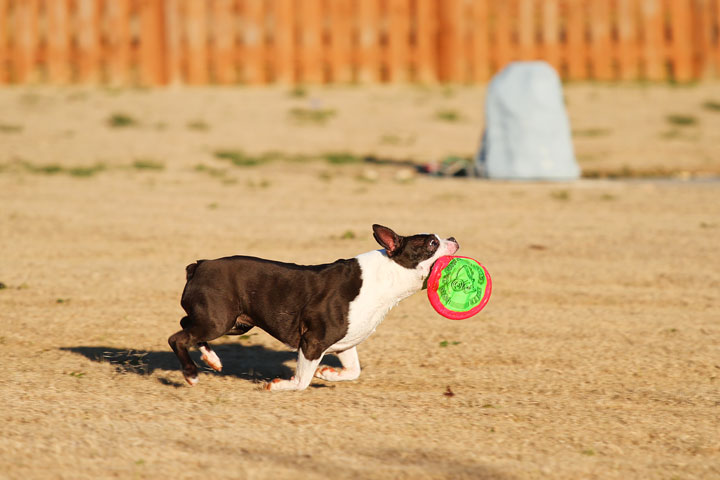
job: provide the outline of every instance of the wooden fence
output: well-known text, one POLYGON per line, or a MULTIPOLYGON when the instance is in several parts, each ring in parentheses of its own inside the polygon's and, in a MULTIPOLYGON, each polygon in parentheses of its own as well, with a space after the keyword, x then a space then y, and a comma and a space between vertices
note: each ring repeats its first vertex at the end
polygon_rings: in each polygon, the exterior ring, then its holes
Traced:
POLYGON ((683 82, 709 77, 720 78, 720 0, 0 0, 0 83, 106 83, 114 85, 216 84, 431 82, 482 83, 511 60, 543 59, 555 66, 564 78, 571 80, 672 80, 683 82))

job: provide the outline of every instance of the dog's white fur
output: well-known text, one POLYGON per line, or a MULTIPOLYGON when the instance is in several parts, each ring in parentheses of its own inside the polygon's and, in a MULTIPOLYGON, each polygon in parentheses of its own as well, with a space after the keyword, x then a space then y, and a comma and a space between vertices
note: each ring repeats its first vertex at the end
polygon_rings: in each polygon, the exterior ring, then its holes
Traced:
POLYGON ((377 250, 361 254, 356 257, 360 265, 362 274, 362 285, 358 296, 350 302, 348 331, 344 338, 330 347, 323 353, 336 353, 343 367, 340 371, 327 367, 315 371, 322 358, 312 361, 305 359, 301 349, 298 353, 297 375, 290 380, 275 380, 264 387, 269 390, 302 390, 308 386, 313 375, 329 381, 355 380, 361 372, 356 346, 367 338, 373 333, 389 311, 402 300, 422 289, 424 281, 427 277, 434 262, 442 256, 454 254, 457 250, 457 244, 440 238, 436 236, 440 242, 440 246, 433 257, 420 263, 416 269, 409 269, 401 266, 389 258, 385 250, 377 250))

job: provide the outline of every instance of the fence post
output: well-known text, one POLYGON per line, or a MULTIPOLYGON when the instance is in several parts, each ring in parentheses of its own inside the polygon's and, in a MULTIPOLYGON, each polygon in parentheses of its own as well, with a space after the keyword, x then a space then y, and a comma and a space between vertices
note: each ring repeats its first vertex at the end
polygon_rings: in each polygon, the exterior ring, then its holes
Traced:
POLYGON ((67 0, 56 0, 46 3, 47 13, 47 56, 48 78, 51 83, 60 84, 65 84, 70 81, 69 32, 68 26, 69 4, 67 0))
POLYGON ((665 72, 663 63, 664 51, 664 40, 665 38, 663 24, 663 14, 659 0, 642 0, 642 5, 641 12, 642 16, 643 34, 642 56, 644 67, 644 76, 647 80, 658 81, 665 79, 665 72))
POLYGON ((511 42, 512 31, 510 2, 507 0, 498 2, 494 1, 490 2, 493 6, 492 18, 493 26, 493 37, 494 41, 492 50, 494 53, 494 63, 493 70, 498 71, 504 68, 506 64, 514 59, 511 42))
POLYGON ((545 61, 546 61, 561 74, 560 50, 559 51, 560 37, 559 9, 558 0, 546 0, 541 4, 543 5, 542 18, 542 43, 543 41, 542 55, 545 61))
POLYGON ((351 67, 352 59, 353 18, 352 6, 350 0, 333 0, 329 3, 330 13, 330 31, 331 37, 330 50, 331 82, 348 83, 352 82, 352 71, 351 67))
POLYGON ((585 80, 587 76, 585 29, 586 25, 584 0, 570 0, 568 6, 567 27, 567 60, 568 68, 567 75, 570 80, 585 80))
POLYGON ((140 15, 140 79, 143 85, 156 86, 165 83, 164 64, 164 53, 163 49, 165 41, 163 5, 160 0, 143 0, 141 4, 140 15))
POLYGON ((97 83, 99 76, 99 6, 97 0, 79 0, 78 7, 78 30, 77 34, 78 44, 78 81, 85 83, 97 83))
POLYGON ((179 0, 165 0, 165 10, 164 14, 165 28, 165 68, 166 82, 171 85, 176 85, 182 82, 181 60, 182 56, 180 9, 179 0))
POLYGON ((595 80, 608 81, 613 79, 612 60, 615 56, 612 48, 610 34, 610 19, 609 2, 606 0, 591 0, 589 16, 590 20, 591 45, 590 46, 590 62, 592 70, 592 75, 595 80))
POLYGON ((323 29, 321 0, 305 0, 303 3, 303 8, 298 11, 300 20, 299 25, 300 40, 299 45, 300 49, 299 53, 301 80, 303 82, 314 84, 321 84, 324 78, 323 71, 323 29))
POLYGON ((416 6, 415 31, 415 80, 425 84, 437 82, 437 13, 435 0, 417 0, 416 6))
POLYGON ((129 81, 130 55, 130 35, 129 0, 116 0, 107 3, 108 11, 108 22, 109 26, 108 35, 108 79, 113 86, 127 85, 129 81))
POLYGON ((187 50, 185 52, 185 62, 187 66, 187 84, 196 85, 206 84, 208 80, 207 41, 206 16, 206 3, 203 1, 191 0, 184 0, 184 11, 185 17, 187 50))
POLYGON ((10 79, 8 68, 9 70, 8 56, 9 58, 8 49, 8 27, 8 0, 0 0, 0 85, 7 83, 10 79))
POLYGON ((439 77, 442 82, 461 82, 464 80, 463 69, 465 62, 463 61, 464 53, 461 24, 462 14, 462 0, 443 0, 438 12, 439 16, 439 77))
POLYGON ((379 4, 378 0, 359 0, 357 4, 358 10, 357 14, 359 23, 358 38, 358 81, 365 83, 371 83, 379 80, 379 30, 378 26, 379 22, 379 4))
POLYGON ((518 12, 518 24, 519 58, 523 60, 534 60, 537 56, 537 52, 534 17, 534 9, 533 0, 520 0, 518 12))

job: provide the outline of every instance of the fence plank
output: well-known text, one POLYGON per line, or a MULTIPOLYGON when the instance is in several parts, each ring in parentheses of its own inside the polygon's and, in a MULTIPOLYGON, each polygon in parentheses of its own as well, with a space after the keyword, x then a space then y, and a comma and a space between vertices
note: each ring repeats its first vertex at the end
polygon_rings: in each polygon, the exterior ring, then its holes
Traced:
POLYGON ((130 34, 130 7, 129 0, 116 0, 107 3, 108 37, 108 77, 111 84, 116 86, 129 84, 130 54, 130 47, 131 43, 130 34))
POLYGON ((537 56, 537 50, 536 46, 534 16, 535 12, 533 0, 520 0, 518 11, 518 58, 524 60, 534 60, 537 56))
POLYGON ((165 69, 166 82, 171 85, 176 85, 182 82, 183 77, 182 72, 182 45, 181 10, 179 0, 165 0, 164 16, 165 22, 165 59, 164 63, 165 69))
POLYGON ((77 26, 78 30, 77 34, 78 56, 78 80, 82 83, 96 83, 99 78, 100 47, 99 38, 99 2, 96 0, 77 0, 77 26))
POLYGON ((351 0, 333 0, 329 2, 330 26, 330 70, 332 75, 331 82, 348 83, 352 81, 352 69, 351 67, 352 55, 353 16, 351 0))
POLYGON ((693 17, 693 32, 695 32, 695 43, 698 50, 697 55, 695 69, 699 78, 707 79, 711 77, 713 72, 713 60, 712 56, 713 48, 714 22, 714 6, 712 0, 697 0, 696 7, 693 17))
POLYGON ((493 24, 492 34, 494 55, 493 56, 493 71, 498 71, 505 67, 507 63, 513 60, 513 50, 511 42, 512 36, 511 9, 508 1, 490 2, 493 7, 491 20, 493 24))
POLYGON ((15 4, 15 9, 14 13, 16 22, 16 26, 12 58, 12 68, 14 80, 19 83, 35 82, 35 68, 38 43, 37 28, 38 0, 27 0, 15 4))
POLYGON ((300 78, 303 83, 319 84, 323 82, 323 29, 321 0, 305 0, 301 9, 297 11, 299 22, 299 62, 300 78))
POLYGON ((542 57, 559 72, 561 71, 560 52, 560 34, 559 7, 558 0, 546 0, 542 2, 542 57))
POLYGON ((674 80, 681 82, 689 82, 694 76, 692 61, 694 52, 692 38, 692 21, 691 12, 688 6, 688 0, 670 0, 670 9, 669 14, 671 29, 671 43, 670 54, 674 80))
POLYGON ((379 30, 378 26, 379 22, 379 0, 359 0, 357 4, 358 10, 357 14, 359 26, 358 35, 358 80, 363 83, 376 82, 380 79, 379 59, 379 30))
POLYGON ((612 66, 612 60, 613 56, 610 34, 610 13, 609 2, 604 0, 594 0, 590 4, 589 18, 591 39, 590 50, 592 70, 592 77, 597 80, 604 81, 608 81, 614 78, 612 66))
POLYGON ((212 39, 210 50, 210 60, 213 80, 221 84, 227 84, 232 83, 236 80, 235 57, 235 20, 233 0, 213 0, 211 4, 211 21, 212 27, 211 31, 212 39))
POLYGON ((489 19, 488 0, 474 0, 471 21, 472 25, 471 30, 472 54, 471 60, 472 66, 472 80, 477 83, 484 83, 489 79, 490 75, 489 36, 489 19))
POLYGON ((208 80, 208 64, 207 41, 206 16, 206 4, 204 1, 190 0, 184 0, 184 13, 185 17, 187 50, 185 56, 187 67, 187 83, 193 85, 206 84, 208 80))
POLYGON ((569 0, 568 7, 567 24, 566 28, 567 32, 567 75, 570 80, 585 80, 587 77, 587 70, 586 55, 587 55, 585 35, 586 20, 585 13, 585 4, 583 0, 569 0))
POLYGON ((626 81, 638 79, 638 43, 637 28, 635 20, 637 17, 637 0, 618 0, 618 17, 617 21, 618 37, 618 60, 619 78, 626 81))
POLYGON ((10 78, 9 71, 8 29, 9 22, 8 17, 8 0, 0 0, 0 85, 9 82, 10 78))
MULTIPOLYGON (((140 12, 140 80, 143 85, 155 86, 164 84, 166 79, 165 72, 164 52, 165 36, 164 28, 165 24, 164 12, 162 0, 142 0, 140 12)), ((202 71, 206 79, 207 66, 202 71)), ((196 2, 200 4, 204 2, 196 2)))
POLYGON ((641 11, 643 34, 643 39, 641 53, 645 80, 657 81, 665 79, 665 72, 663 64, 664 48, 664 39, 663 18, 660 0, 641 0, 641 11))
POLYGON ((272 7, 272 11, 275 22, 275 30, 273 36, 273 43, 274 53, 271 57, 273 62, 274 79, 283 84, 289 85, 294 83, 296 78, 295 45, 295 0, 274 0, 272 7))
POLYGON ((389 74, 388 79, 391 83, 402 83, 407 81, 409 65, 410 5, 409 0, 388 0, 388 42, 387 69, 389 74))
POLYGON ((69 5, 67 0, 54 0, 46 3, 47 13, 47 54, 48 79, 51 83, 60 84, 66 84, 71 80, 70 61, 70 43, 69 20, 68 15, 69 5))
POLYGON ((266 79, 266 55, 264 38, 265 34, 264 24, 266 11, 263 2, 259 0, 244 0, 242 4, 242 13, 244 18, 242 35, 243 55, 241 64, 243 68, 243 80, 250 85, 257 85, 265 83, 266 79))

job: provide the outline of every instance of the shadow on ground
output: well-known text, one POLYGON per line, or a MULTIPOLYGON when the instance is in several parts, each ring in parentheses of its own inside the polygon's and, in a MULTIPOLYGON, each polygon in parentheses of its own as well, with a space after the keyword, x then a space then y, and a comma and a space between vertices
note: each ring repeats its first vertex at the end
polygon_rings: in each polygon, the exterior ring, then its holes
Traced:
MULTIPOLYGON (((293 369, 284 363, 298 358, 296 352, 270 349, 260 345, 241 345, 234 343, 212 345, 224 365, 221 373, 214 372, 201 361, 199 352, 195 351, 191 352, 192 358, 202 370, 220 375, 230 376, 254 382, 267 381, 276 378, 290 378, 294 373, 293 369)), ((60 350, 67 351, 82 355, 95 362, 107 362, 114 366, 118 373, 128 373, 140 375, 152 375, 156 370, 176 371, 180 380, 182 376, 178 359, 170 349, 166 351, 157 351, 122 349, 104 346, 76 346, 72 347, 61 347, 60 350)), ((324 356, 322 363, 334 367, 341 367, 340 361, 334 356, 324 356)), ((176 386, 183 385, 164 378, 158 378, 161 383, 176 386)))

